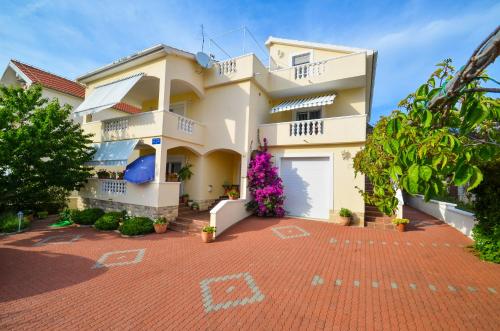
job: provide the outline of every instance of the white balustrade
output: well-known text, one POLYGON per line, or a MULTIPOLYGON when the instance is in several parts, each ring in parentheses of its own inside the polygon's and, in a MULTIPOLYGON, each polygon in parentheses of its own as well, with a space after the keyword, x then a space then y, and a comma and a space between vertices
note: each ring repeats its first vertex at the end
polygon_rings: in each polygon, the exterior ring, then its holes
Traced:
POLYGON ((325 73, 325 69, 326 61, 322 61, 318 62, 310 63, 294 66, 294 78, 295 80, 302 79, 310 77, 314 77, 319 76, 325 73))
POLYGON ((177 129, 182 132, 192 135, 193 134, 195 122, 192 120, 191 119, 180 116, 178 118, 178 122, 177 129))
POLYGON ((120 131, 127 130, 129 126, 129 122, 128 119, 116 119, 114 120, 109 120, 103 121, 103 132, 108 133, 106 132, 120 131))
POLYGON ((323 135, 324 131, 324 122, 321 118, 317 120, 311 120, 291 122, 289 124, 289 132, 290 136, 312 136, 323 135))
POLYGON ((215 65, 217 65, 217 72, 219 76, 227 75, 232 73, 236 72, 236 61, 235 59, 231 59, 221 62, 219 62, 215 65))
POLYGON ((101 184, 101 193, 109 195, 126 195, 127 191, 127 182, 123 180, 113 180, 109 179, 109 180, 105 179, 107 180, 100 180, 101 184))

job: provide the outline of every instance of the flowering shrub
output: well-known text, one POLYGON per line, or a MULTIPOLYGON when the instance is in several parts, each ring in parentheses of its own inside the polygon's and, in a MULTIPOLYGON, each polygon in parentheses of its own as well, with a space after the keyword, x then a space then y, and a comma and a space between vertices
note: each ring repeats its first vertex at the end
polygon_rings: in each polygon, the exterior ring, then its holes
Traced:
POLYGON ((255 156, 250 161, 247 175, 249 188, 251 194, 253 199, 247 205, 247 210, 254 211, 258 216, 275 217, 282 217, 286 213, 283 207, 284 199, 284 194, 282 181, 278 174, 277 168, 273 166, 272 160, 272 156, 267 149, 267 140, 263 138, 264 145, 260 146, 255 156))

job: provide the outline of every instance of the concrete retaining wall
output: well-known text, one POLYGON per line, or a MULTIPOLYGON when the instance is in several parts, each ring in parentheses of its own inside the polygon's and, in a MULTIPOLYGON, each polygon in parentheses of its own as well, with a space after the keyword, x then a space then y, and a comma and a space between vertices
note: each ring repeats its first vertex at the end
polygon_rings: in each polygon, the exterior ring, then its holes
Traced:
POLYGON ((429 202, 425 202, 422 196, 416 195, 418 196, 405 196, 406 203, 412 207, 443 221, 461 232, 467 236, 472 238, 472 229, 475 224, 475 217, 473 213, 461 210, 456 208, 456 204, 434 200, 430 200, 429 202))

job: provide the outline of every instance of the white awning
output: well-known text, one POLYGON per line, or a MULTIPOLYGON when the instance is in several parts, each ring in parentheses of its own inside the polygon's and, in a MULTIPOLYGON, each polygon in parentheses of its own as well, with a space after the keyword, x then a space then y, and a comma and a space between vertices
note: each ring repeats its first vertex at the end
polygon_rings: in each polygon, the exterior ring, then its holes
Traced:
POLYGON ((271 109, 271 113, 274 113, 291 110, 303 108, 308 108, 327 105, 332 104, 335 98, 336 94, 327 95, 314 97, 313 97, 284 101, 271 109))
POLYGON ((75 114, 82 116, 83 115, 94 113, 110 108, 118 104, 133 87, 144 75, 144 73, 140 73, 107 84, 96 87, 85 99, 82 104, 79 105, 75 111, 75 114))
POLYGON ((126 166, 129 158, 132 152, 139 141, 139 139, 129 139, 131 140, 126 140, 110 142, 106 142, 95 144, 96 149, 97 149, 93 157, 93 160, 86 164, 96 166, 99 165, 115 166, 119 165, 126 166))

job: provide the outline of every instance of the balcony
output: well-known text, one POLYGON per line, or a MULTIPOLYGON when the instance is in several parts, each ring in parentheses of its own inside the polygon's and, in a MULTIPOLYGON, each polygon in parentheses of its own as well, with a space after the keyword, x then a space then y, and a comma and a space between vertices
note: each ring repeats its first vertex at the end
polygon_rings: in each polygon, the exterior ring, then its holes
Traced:
POLYGON ((79 193, 82 198, 87 198, 110 201, 154 207, 174 206, 179 204, 179 196, 180 182, 165 182, 161 183, 155 182, 151 182, 139 185, 130 183, 124 180, 104 179, 91 178, 85 186, 79 193))
POLYGON ((295 95, 320 93, 337 89, 345 89, 365 86, 366 66, 366 53, 358 53, 334 58, 328 60, 305 64, 287 68, 270 71, 269 76, 269 94, 273 97, 285 97, 295 95))
POLYGON ((315 144, 333 144, 359 142, 364 142, 366 139, 366 115, 356 115, 352 116, 348 116, 325 118, 313 120, 285 122, 266 124, 261 124, 259 127, 261 138, 267 138, 269 146, 275 146, 315 144))
POLYGON ((204 145, 205 128, 204 125, 198 122, 171 112, 161 111, 153 111, 139 114, 102 121, 85 123, 82 126, 86 133, 90 133, 94 135, 91 139, 95 142, 154 137, 164 136, 197 144, 204 145))
POLYGON ((208 87, 235 82, 247 79, 255 78, 258 83, 265 88, 267 88, 268 78, 268 70, 254 54, 248 54, 215 63, 213 68, 209 70, 205 76, 204 87, 208 87))

